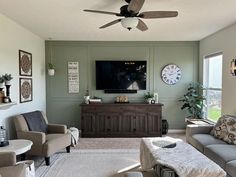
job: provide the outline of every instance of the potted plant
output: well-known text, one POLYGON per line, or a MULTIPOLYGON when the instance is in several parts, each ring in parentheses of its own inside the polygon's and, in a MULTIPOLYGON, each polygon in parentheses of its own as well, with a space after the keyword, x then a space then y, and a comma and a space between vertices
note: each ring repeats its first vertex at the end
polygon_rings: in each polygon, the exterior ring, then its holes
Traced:
POLYGON ((48 75, 50 76, 54 76, 55 72, 55 65, 49 62, 48 65, 48 75))
POLYGON ((149 92, 148 92, 144 95, 144 99, 145 99, 147 103, 151 104, 152 99, 153 101, 154 96, 155 95, 149 92))
POLYGON ((203 112, 202 112, 204 104, 205 97, 202 94, 203 90, 203 86, 201 84, 197 83, 191 83, 188 88, 186 93, 180 100, 179 98, 179 102, 182 102, 183 104, 181 108, 181 110, 187 109, 187 110, 189 114, 188 119, 199 119, 203 118, 203 112))
POLYGON ((11 74, 7 74, 7 72, 4 76, 3 74, 3 77, 5 81, 5 85, 11 85, 11 81, 13 78, 11 74))
POLYGON ((0 76, 0 89, 4 88, 4 84, 5 80, 3 76, 0 76))

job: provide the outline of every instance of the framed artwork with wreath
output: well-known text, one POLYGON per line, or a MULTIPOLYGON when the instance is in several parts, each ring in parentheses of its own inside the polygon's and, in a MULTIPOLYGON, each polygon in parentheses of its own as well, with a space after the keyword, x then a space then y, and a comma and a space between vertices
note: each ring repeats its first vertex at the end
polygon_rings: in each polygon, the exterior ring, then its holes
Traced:
POLYGON ((32 76, 32 54, 22 50, 19 50, 19 75, 22 76, 32 76))
POLYGON ((20 103, 23 103, 32 101, 33 96, 32 91, 33 90, 32 87, 32 78, 20 78, 20 103))

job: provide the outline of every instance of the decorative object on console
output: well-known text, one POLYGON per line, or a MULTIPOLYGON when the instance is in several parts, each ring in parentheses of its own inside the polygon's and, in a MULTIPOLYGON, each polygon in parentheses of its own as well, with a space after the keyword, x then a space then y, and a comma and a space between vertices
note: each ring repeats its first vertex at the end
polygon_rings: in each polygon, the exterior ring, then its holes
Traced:
POLYGON ((128 96, 117 96, 116 99, 115 103, 129 103, 128 96))
POLYGON ((205 98, 202 94, 203 90, 203 86, 201 84, 197 83, 191 83, 188 88, 187 91, 187 92, 182 98, 177 101, 182 102, 183 102, 183 106, 182 104, 181 110, 186 109, 188 110, 189 114, 189 118, 192 119, 197 119, 202 118, 203 114, 202 109, 203 111, 203 102, 205 99, 205 98))
POLYGON ((3 103, 4 102, 5 92, 4 91, 0 91, 0 103, 3 103))
POLYGON ((154 97, 155 104, 157 104, 159 101, 158 96, 158 92, 155 92, 153 93, 154 97))
POLYGON ((173 85, 175 84, 180 80, 182 75, 181 70, 176 64, 169 64, 165 66, 164 67, 161 72, 161 77, 164 83, 165 83, 169 85, 173 85))
POLYGON ((71 93, 79 93, 79 62, 68 62, 68 92, 71 93))
POLYGON ((20 78, 20 103, 28 102, 32 101, 33 96, 32 95, 32 78, 20 78))
POLYGON ((2 125, 0 128, 0 147, 3 147, 9 145, 9 141, 8 143, 6 136, 6 131, 3 127, 2 125))
POLYGON ((89 91, 87 88, 86 93, 84 97, 84 100, 85 104, 89 104, 89 98, 90 100, 89 91))
POLYGON ((19 72, 20 76, 32 76, 32 54, 22 50, 19 50, 19 72))
POLYGON ((154 94, 152 94, 149 92, 148 92, 144 95, 144 99, 145 99, 147 103, 151 104, 153 99, 155 102, 154 98, 154 94))
POLYGON ((231 66, 230 67, 232 76, 236 76, 236 59, 233 59, 231 62, 231 66))

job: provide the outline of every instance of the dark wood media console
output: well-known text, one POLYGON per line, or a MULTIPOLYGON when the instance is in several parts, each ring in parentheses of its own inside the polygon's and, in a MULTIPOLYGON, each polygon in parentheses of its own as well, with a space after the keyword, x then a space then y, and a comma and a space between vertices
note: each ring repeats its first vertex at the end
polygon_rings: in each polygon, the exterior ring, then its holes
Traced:
POLYGON ((133 137, 162 136, 162 108, 163 104, 131 104, 133 103, 125 104, 111 104, 105 103, 107 104, 81 104, 81 122, 82 136, 85 137, 133 137))

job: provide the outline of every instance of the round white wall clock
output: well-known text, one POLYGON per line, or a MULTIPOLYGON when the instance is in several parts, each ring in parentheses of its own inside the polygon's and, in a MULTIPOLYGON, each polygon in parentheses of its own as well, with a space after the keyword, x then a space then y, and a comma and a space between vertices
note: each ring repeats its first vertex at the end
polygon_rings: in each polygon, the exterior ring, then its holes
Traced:
POLYGON ((164 82, 169 85, 173 85, 177 83, 181 78, 182 75, 181 70, 176 64, 169 64, 165 66, 164 67, 161 72, 161 77, 163 81, 164 82))

